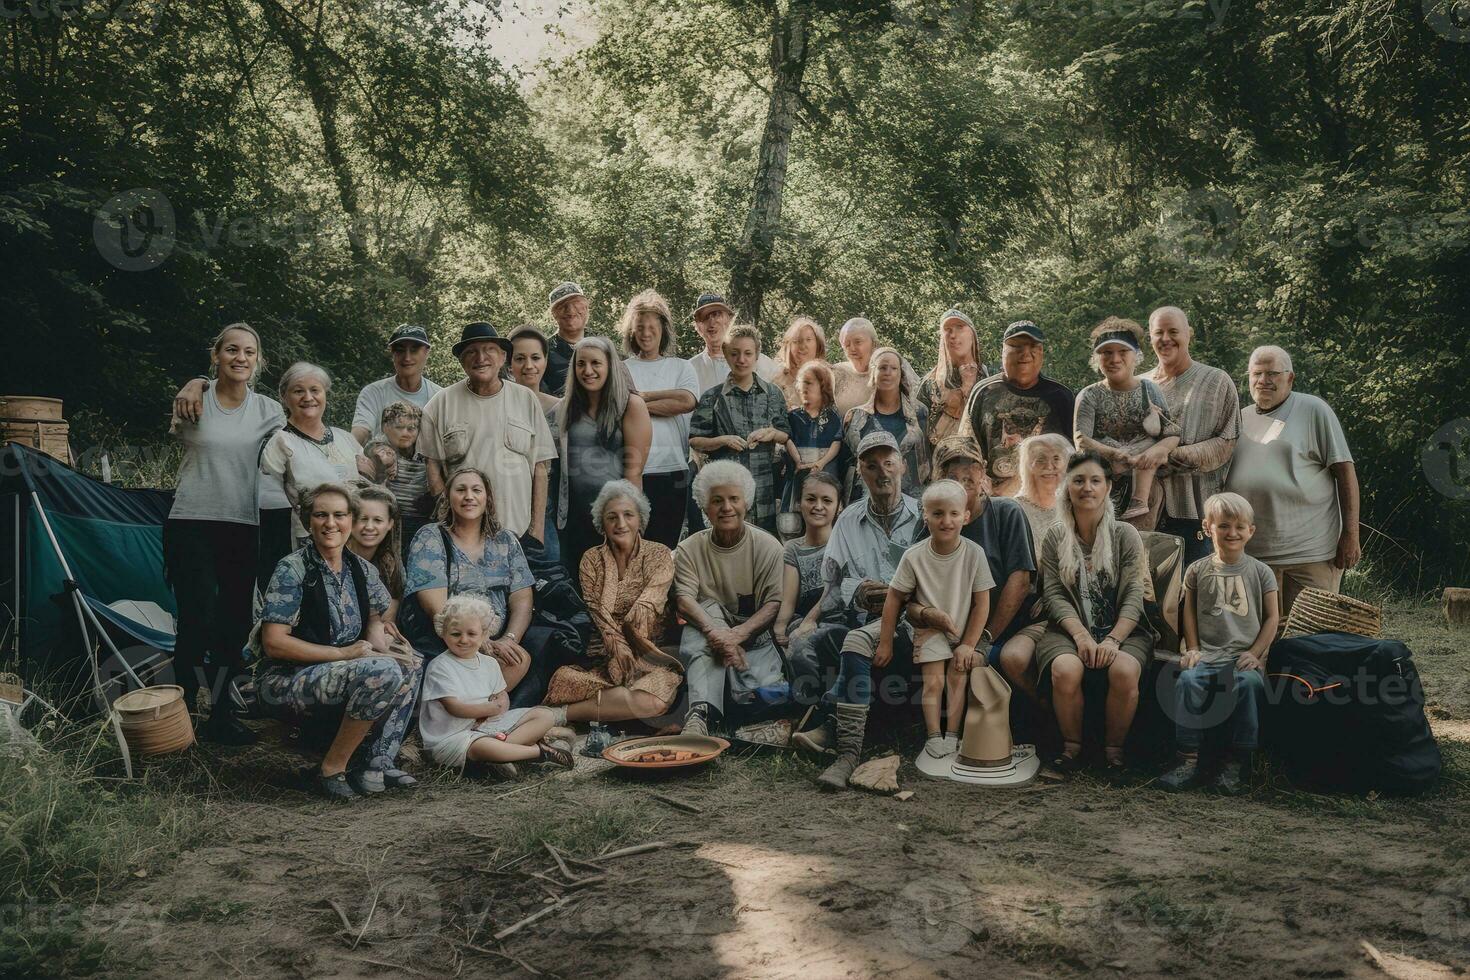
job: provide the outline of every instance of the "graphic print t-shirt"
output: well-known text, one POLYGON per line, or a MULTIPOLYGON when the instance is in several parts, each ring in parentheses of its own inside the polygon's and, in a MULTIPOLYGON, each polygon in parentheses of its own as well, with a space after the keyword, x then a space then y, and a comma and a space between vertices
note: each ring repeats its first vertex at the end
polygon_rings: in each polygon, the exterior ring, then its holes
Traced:
POLYGON ((973 390, 962 427, 975 437, 985 458, 994 493, 1000 496, 1012 496, 1019 487, 1019 445, 1028 436, 1046 433, 1056 433, 1072 439, 1074 396, 1069 388, 1043 375, 1031 389, 1020 389, 1001 375, 979 382, 973 390))
POLYGON ((1204 663, 1217 664, 1233 663, 1255 640, 1261 628, 1263 596, 1278 589, 1273 573, 1265 563, 1246 555, 1237 563, 1223 564, 1212 554, 1192 563, 1185 572, 1184 588, 1195 593, 1201 659, 1204 663))

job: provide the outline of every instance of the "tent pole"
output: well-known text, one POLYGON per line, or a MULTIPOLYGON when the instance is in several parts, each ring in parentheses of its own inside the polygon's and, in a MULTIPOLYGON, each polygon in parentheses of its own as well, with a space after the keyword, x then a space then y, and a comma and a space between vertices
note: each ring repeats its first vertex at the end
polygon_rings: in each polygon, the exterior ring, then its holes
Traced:
MULTIPOLYGON (((33 490, 30 495, 67 580, 73 586, 69 589, 81 631, 81 637, 85 648, 89 634, 83 601, 69 565, 50 524, 37 492, 33 490)), ((99 706, 106 714, 123 758, 127 777, 131 779, 133 774, 130 754, 117 717, 106 697, 105 689, 101 683, 96 653, 89 650, 87 656, 94 687, 94 697, 99 701, 99 706)), ((99 626, 98 631, 110 645, 110 640, 99 626)), ((131 668, 123 661, 125 666, 131 674, 131 668)))
POLYGON ((14 496, 13 579, 14 603, 12 617, 18 668, 23 678, 27 676, 24 647, 22 641, 21 572, 22 525, 21 520, 21 495, 17 492, 14 496))

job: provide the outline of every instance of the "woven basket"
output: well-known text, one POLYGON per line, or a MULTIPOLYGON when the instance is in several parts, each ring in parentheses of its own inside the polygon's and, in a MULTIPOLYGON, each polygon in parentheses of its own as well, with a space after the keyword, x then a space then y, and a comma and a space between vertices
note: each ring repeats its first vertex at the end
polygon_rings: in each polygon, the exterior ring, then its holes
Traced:
POLYGON ((113 706, 130 750, 139 756, 147 757, 183 751, 194 743, 194 731, 183 697, 183 689, 175 684, 144 688, 119 697, 113 706))
POLYGON ((1296 597, 1284 628, 1284 636, 1294 636, 1327 632, 1341 632, 1376 638, 1382 636, 1382 610, 1372 604, 1343 595, 1307 587, 1296 597))

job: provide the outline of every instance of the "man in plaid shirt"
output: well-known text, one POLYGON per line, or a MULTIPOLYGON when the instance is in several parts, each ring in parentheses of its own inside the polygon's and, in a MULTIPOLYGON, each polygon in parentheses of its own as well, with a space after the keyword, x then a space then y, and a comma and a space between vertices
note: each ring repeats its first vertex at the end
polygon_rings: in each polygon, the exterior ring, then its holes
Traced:
POLYGON ((754 374, 760 351, 760 336, 753 326, 737 325, 729 330, 722 346, 730 372, 728 379, 704 392, 694 411, 690 424, 690 448, 712 460, 730 459, 750 471, 757 487, 747 519, 774 535, 779 503, 776 476, 776 455, 791 436, 785 399, 780 389, 754 374))

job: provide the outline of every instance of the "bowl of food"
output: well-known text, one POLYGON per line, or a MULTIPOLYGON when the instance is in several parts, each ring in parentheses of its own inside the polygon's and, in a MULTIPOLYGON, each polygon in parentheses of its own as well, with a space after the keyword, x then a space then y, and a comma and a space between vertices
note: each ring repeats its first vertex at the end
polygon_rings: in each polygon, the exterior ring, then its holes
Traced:
POLYGON ((618 766, 635 770, 662 770, 698 766, 710 762, 730 747, 730 743, 722 738, 711 736, 685 735, 639 737, 620 741, 603 750, 602 757, 618 766))

